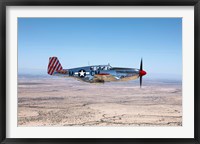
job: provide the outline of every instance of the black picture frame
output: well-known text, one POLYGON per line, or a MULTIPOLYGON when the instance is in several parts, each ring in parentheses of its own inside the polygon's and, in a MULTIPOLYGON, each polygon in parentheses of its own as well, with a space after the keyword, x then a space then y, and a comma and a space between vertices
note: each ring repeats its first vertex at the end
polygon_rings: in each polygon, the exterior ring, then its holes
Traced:
POLYGON ((200 4, 199 0, 0 0, 0 64, 0 97, 0 143, 12 144, 35 143, 41 144, 40 143, 44 144, 51 143, 67 143, 74 144, 83 143, 87 144, 92 143, 101 144, 99 143, 106 144, 117 143, 126 144, 155 144, 159 143, 168 144, 200 144, 200 107, 199 88, 198 88, 200 80, 199 81, 200 63, 200 18, 200 4), (62 5, 71 6, 194 6, 195 10, 194 26, 195 30, 195 34, 194 38, 195 44, 195 65, 194 74, 195 78, 194 85, 195 85, 194 90, 195 93, 194 98, 195 99, 194 106, 194 110, 195 114, 194 121, 195 126, 194 127, 194 138, 124 138, 126 139, 120 138, 119 139, 111 138, 107 139, 103 138, 61 138, 63 139, 55 138, 29 138, 6 138, 6 7, 9 6, 64 6, 62 5))

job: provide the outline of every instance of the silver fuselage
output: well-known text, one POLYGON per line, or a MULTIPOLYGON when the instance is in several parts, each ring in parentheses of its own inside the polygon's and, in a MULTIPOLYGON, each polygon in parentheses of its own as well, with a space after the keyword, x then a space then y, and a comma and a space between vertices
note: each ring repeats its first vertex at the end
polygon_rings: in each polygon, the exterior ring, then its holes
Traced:
POLYGON ((78 79, 83 81, 86 82, 94 83, 98 82, 102 82, 119 81, 125 81, 137 79, 139 76, 139 69, 133 68, 128 68, 112 67, 109 65, 96 65, 92 66, 88 66, 75 68, 68 69, 64 69, 62 70, 66 72, 65 73, 55 72, 52 74, 58 76, 70 77, 78 79))

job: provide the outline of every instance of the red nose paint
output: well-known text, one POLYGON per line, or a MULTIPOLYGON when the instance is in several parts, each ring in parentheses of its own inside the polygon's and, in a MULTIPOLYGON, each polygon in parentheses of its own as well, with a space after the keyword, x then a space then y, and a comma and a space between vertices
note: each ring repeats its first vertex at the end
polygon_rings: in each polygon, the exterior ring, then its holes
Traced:
POLYGON ((144 72, 146 71, 140 70, 139 75, 142 76, 146 75, 148 73, 144 72))

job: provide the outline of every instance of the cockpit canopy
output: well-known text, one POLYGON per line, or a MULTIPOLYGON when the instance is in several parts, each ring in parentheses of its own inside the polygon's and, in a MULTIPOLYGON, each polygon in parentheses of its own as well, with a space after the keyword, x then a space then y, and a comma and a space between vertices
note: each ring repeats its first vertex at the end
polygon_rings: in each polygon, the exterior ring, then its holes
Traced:
POLYGON ((90 70, 94 71, 101 70, 110 70, 112 67, 109 65, 101 65, 103 66, 100 65, 98 66, 92 66, 91 65, 90 70))

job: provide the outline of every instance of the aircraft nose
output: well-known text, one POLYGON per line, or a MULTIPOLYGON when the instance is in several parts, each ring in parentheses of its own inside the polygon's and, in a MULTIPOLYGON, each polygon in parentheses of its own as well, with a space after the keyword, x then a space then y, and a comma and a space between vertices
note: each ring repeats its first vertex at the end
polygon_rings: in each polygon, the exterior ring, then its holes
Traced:
POLYGON ((140 70, 139 75, 142 76, 146 75, 147 74, 146 71, 142 70, 140 70))

